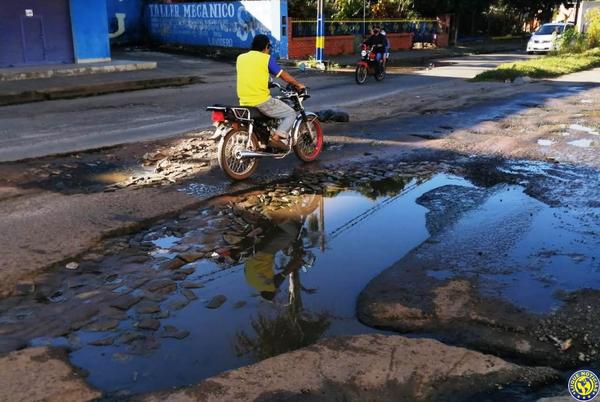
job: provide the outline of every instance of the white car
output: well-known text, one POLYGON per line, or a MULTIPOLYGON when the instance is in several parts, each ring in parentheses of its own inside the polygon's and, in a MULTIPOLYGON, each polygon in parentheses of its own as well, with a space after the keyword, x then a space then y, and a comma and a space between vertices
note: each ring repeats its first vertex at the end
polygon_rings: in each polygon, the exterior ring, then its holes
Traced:
POLYGON ((573 25, 565 23, 548 23, 543 25, 535 32, 534 32, 527 44, 527 53, 532 54, 538 52, 547 52, 556 50, 555 40, 561 36, 565 29, 573 29, 573 25))

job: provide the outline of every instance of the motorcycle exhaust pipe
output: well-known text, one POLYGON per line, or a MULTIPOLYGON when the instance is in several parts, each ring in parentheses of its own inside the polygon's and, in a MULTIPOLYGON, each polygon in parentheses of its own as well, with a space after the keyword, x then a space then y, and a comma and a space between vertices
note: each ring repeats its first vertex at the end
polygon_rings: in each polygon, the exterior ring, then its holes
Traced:
POLYGON ((246 158, 265 157, 281 157, 281 154, 265 152, 257 151, 245 150, 241 150, 243 151, 239 151, 239 153, 235 156, 239 156, 241 158, 246 158))

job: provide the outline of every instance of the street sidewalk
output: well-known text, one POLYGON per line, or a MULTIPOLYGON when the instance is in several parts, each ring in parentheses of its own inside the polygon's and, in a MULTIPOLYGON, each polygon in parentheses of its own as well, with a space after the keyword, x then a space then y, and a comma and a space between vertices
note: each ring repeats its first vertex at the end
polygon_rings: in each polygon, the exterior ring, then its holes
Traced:
POLYGON ((205 72, 201 62, 195 63, 179 56, 159 52, 134 50, 132 51, 113 51, 113 63, 101 63, 94 65, 53 66, 5 69, 0 69, 0 106, 48 100, 73 98, 144 89, 186 85, 201 82, 205 72))

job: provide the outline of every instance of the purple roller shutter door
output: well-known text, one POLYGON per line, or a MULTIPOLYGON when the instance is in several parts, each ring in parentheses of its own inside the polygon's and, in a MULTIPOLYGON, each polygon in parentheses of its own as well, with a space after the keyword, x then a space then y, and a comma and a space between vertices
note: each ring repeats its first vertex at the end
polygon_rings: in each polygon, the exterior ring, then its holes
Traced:
POLYGON ((69 5, 69 0, 3 0, 0 9, 0 44, 0 66, 35 64, 70 63, 74 61, 69 5))
POLYGON ((42 18, 38 16, 31 17, 21 17, 21 26, 22 40, 24 55, 24 61, 29 64, 44 62, 46 60, 45 41, 42 18))

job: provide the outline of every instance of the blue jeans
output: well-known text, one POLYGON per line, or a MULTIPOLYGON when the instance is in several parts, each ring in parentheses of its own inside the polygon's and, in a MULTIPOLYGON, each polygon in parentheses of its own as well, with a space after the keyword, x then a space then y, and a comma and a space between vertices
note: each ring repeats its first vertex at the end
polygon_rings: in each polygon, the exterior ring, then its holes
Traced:
POLYGON ((275 133, 281 137, 286 138, 296 118, 296 113, 293 108, 292 108, 279 99, 271 98, 263 103, 256 106, 263 114, 271 118, 280 119, 280 122, 275 133))

